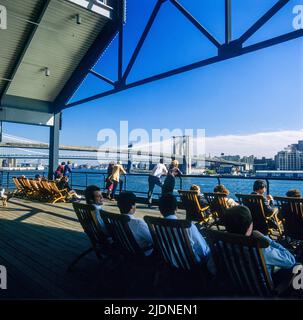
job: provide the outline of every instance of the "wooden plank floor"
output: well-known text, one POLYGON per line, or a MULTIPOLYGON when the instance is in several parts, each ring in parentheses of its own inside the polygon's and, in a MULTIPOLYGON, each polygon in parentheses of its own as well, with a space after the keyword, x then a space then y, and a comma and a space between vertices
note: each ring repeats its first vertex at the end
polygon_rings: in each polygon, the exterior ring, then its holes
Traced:
MULTIPOLYGON (((93 253, 88 255, 80 261, 73 272, 67 272, 67 266, 79 254, 89 248, 90 244, 77 219, 71 204, 46 204, 13 198, 7 208, 0 207, 0 265, 4 265, 7 269, 8 275, 8 290, 0 290, 0 299, 29 299, 33 298, 44 299, 58 298, 63 299, 100 298, 124 298, 118 282, 114 286, 109 275, 102 275, 103 269, 93 253), (106 284, 104 279, 108 280, 106 284)), ((159 215, 158 210, 149 210, 143 205, 138 205, 137 216, 141 218, 145 215, 159 215)), ((104 209, 117 213, 116 203, 107 202, 104 209)))

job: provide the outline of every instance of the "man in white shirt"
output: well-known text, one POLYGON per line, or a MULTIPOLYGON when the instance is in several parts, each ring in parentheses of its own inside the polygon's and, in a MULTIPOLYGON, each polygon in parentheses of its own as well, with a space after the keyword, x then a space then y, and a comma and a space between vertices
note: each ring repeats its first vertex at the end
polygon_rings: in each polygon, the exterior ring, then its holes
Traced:
POLYGON ((149 189, 148 192, 148 199, 149 207, 151 206, 152 200, 152 196, 154 189, 155 185, 157 185, 162 188, 163 183, 162 183, 161 179, 162 175, 167 175, 168 171, 166 167, 163 162, 164 162, 162 157, 157 165, 155 165, 151 173, 148 178, 149 189))
POLYGON ((119 194, 119 195, 117 204, 119 208, 121 214, 125 214, 130 217, 129 226, 133 234, 135 239, 140 247, 144 250, 146 256, 150 255, 152 252, 153 243, 152 238, 147 225, 142 219, 135 218, 134 215, 136 211, 136 197, 134 193, 130 192, 123 192, 119 194))
MULTIPOLYGON (((189 239, 194 253, 195 257, 197 263, 207 264, 210 256, 210 249, 204 238, 195 225, 192 223, 191 227, 188 230, 189 239)), ((159 209, 161 213, 165 219, 177 220, 176 212, 177 208, 177 201, 175 197, 171 194, 163 194, 159 200, 159 209)))

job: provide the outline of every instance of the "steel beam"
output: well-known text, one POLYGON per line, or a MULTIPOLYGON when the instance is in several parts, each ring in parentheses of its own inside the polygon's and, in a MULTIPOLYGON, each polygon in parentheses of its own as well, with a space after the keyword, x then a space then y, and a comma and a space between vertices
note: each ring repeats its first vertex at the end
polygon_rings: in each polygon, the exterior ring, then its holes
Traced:
POLYGON ((114 86, 115 84, 116 83, 112 80, 104 76, 93 70, 89 70, 89 74, 90 73, 100 79, 114 86))
POLYGON ((288 41, 299 38, 303 36, 303 30, 297 30, 292 32, 252 45, 232 51, 232 50, 227 53, 229 54, 222 54, 194 63, 178 68, 150 77, 128 84, 119 88, 117 88, 86 98, 82 99, 66 105, 66 108, 89 102, 98 99, 129 89, 145 84, 166 78, 193 70, 199 68, 236 57, 262 49, 266 48, 288 41))
POLYGON ((61 113, 57 113, 55 114, 54 115, 54 124, 51 128, 50 126, 49 145, 49 160, 48 175, 48 179, 52 180, 54 176, 54 173, 58 165, 59 159, 59 137, 61 118, 61 113))
POLYGON ((142 47, 151 28, 160 9, 162 5, 166 0, 158 0, 147 23, 143 32, 135 49, 127 66, 124 74, 121 80, 125 83, 128 76, 133 66, 142 47))
POLYGON ((255 33, 266 23, 280 10, 291 0, 280 0, 270 9, 257 21, 239 38, 239 40, 242 44, 247 40, 255 33))
POLYGON ((231 42, 232 38, 232 1, 230 0, 225 0, 225 44, 229 44, 231 42))
POLYGON ((186 18, 210 41, 211 41, 218 49, 221 45, 216 38, 212 35, 210 33, 201 23, 192 16, 190 12, 189 12, 176 0, 170 0, 170 1, 186 18))

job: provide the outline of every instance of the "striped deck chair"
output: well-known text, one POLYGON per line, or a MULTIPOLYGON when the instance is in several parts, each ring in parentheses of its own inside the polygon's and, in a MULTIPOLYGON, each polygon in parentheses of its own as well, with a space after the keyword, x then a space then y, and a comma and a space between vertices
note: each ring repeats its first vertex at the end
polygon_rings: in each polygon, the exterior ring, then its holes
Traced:
POLYGON ((248 296, 271 297, 276 294, 272 280, 266 266, 263 252, 263 248, 269 247, 269 242, 256 230, 251 237, 214 230, 207 229, 205 233, 209 243, 216 268, 217 278, 223 289, 228 291, 228 294, 240 296, 248 296))

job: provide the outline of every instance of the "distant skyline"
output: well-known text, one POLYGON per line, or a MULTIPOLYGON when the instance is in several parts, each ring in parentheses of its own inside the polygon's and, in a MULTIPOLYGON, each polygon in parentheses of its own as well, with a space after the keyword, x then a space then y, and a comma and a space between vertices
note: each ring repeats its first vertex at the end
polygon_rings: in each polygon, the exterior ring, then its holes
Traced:
MULTIPOLYGON (((155 128, 206 129, 206 153, 217 154, 221 153, 273 157, 276 152, 303 138, 303 104, 302 87, 303 81, 302 38, 223 62, 133 89, 67 110, 63 111, 63 128, 61 132, 60 143, 74 145, 97 145, 97 134, 100 129, 107 128, 118 130, 120 120, 128 120, 130 129, 143 128, 150 132, 155 128)), ((165 3, 146 43, 143 47, 129 80, 135 80, 209 57, 216 54, 214 47, 196 31, 170 3, 165 3)), ((224 37, 224 0, 190 0, 179 1, 222 43, 224 37)), ((127 63, 155 2, 151 0, 128 0, 127 21, 125 28, 125 45, 124 68, 127 63)), ((276 0, 257 0, 250 2, 239 0, 233 0, 233 36, 237 37, 250 27, 276 0)), ((302 1, 291 0, 275 17, 249 40, 249 44, 288 32, 293 31, 292 22, 294 16, 291 9, 302 1)), ((3 128, 6 133, 41 141, 48 141, 48 129, 6 123, 3 128)), ((115 80, 117 70, 113 63, 116 54, 117 44, 116 39, 95 68, 99 72, 115 80)), ((77 100, 107 89, 107 85, 90 75, 84 82, 73 100, 77 100)))

